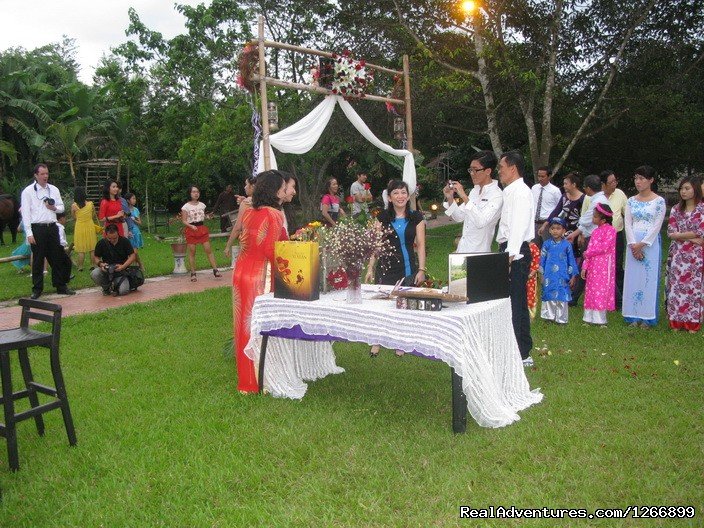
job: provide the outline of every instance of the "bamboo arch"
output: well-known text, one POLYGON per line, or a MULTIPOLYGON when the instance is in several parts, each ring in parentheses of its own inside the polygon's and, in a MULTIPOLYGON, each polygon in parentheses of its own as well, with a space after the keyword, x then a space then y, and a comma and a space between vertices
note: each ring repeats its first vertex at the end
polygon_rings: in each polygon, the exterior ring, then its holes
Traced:
MULTIPOLYGON (((258 45, 259 62, 258 73, 252 74, 250 80, 259 83, 261 106, 263 151, 264 169, 271 170, 268 110, 267 85, 288 89, 293 89, 331 95, 332 91, 323 87, 290 82, 266 76, 266 48, 277 48, 321 57, 332 58, 333 53, 272 41, 266 40, 264 33, 264 17, 260 15, 258 21, 258 39, 249 44, 258 45)), ((404 88, 404 100, 374 95, 363 95, 365 99, 404 106, 407 143, 407 150, 413 152, 413 144, 412 121, 410 87, 410 71, 408 55, 403 55, 403 70, 399 71, 366 62, 365 67, 388 74, 402 76, 404 88)), ((362 98, 358 96, 349 96, 355 98, 362 98)))

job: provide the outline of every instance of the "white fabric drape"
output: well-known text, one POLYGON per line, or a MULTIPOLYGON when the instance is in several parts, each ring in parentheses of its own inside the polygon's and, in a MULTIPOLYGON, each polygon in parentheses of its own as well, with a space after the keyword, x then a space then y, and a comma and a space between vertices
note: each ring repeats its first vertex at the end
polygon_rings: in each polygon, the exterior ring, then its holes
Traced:
MULTIPOLYGON (((410 151, 403 149, 395 149, 387 145, 376 137, 349 103, 340 96, 330 95, 307 115, 297 122, 283 130, 269 137, 269 148, 270 164, 272 169, 277 169, 277 163, 272 146, 281 152, 287 153, 302 154, 310 151, 320 138, 332 115, 335 105, 339 103, 345 115, 362 136, 379 149, 396 156, 404 157, 403 180, 408 184, 410 192, 414 192, 416 185, 416 174, 414 158, 410 151)), ((262 172, 264 168, 263 141, 260 141, 260 156, 258 162, 258 172, 262 172)))

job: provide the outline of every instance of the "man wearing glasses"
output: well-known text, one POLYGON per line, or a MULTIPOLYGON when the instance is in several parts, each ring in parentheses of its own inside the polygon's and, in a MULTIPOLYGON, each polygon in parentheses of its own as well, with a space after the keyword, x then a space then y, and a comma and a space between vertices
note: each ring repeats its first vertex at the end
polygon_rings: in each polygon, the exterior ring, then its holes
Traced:
POLYGON ((472 179, 473 187, 468 196, 461 184, 456 181, 449 181, 443 189, 445 214, 457 222, 463 222, 463 233, 457 248, 458 252, 466 253, 485 252, 491 252, 491 245, 501 213, 503 195, 496 180, 492 179, 492 174, 497 165, 497 159, 492 151, 480 151, 473 156, 468 171, 472 179), (457 203, 454 197, 455 192, 459 197, 462 203, 457 203))

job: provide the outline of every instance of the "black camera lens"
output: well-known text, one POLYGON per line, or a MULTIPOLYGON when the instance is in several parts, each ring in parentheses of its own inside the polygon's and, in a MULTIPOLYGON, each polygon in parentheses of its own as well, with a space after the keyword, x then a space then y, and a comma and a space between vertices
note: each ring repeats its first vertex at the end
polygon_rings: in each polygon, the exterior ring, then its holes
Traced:
POLYGON ((49 205, 51 206, 55 205, 55 201, 53 198, 47 197, 45 199, 44 197, 44 202, 49 205))

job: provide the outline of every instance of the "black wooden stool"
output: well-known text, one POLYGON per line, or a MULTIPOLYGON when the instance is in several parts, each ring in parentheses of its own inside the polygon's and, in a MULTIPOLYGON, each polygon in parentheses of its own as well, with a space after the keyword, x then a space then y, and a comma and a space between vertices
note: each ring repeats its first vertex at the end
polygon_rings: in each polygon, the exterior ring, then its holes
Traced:
POLYGON ((5 423, 0 425, 0 435, 7 439, 9 466, 13 471, 19 469, 19 464, 16 433, 16 424, 21 421, 33 417, 40 437, 44 435, 44 425, 42 414, 57 408, 61 409, 70 445, 76 445, 76 437, 60 365, 59 348, 62 307, 58 305, 29 299, 20 299, 19 303, 22 307, 20 327, 7 330, 0 330, 0 378, 2 386, 2 395, 0 402, 3 406, 5 423), (40 384, 34 381, 26 348, 35 346, 47 347, 50 351, 50 362, 55 388, 40 384), (10 353, 17 349, 25 386, 24 390, 13 392, 11 374, 10 353), (52 323, 52 333, 40 332, 29 328, 30 318, 52 323), (25 397, 29 399, 31 409, 15 414, 14 401, 25 397), (48 395, 56 399, 40 405, 37 393, 48 395), (40 310, 53 313, 49 314, 33 310, 40 310))

